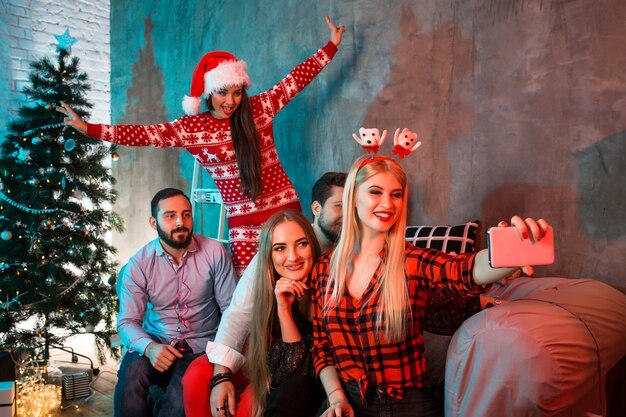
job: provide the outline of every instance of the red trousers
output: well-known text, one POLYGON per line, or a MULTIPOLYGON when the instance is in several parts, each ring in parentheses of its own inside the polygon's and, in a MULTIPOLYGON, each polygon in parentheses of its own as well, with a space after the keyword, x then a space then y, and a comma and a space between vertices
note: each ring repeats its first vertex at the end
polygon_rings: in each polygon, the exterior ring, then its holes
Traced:
MULTIPOLYGON (((194 360, 187 369, 182 379, 184 408, 186 417, 211 417, 210 393, 210 381, 214 373, 214 365, 208 361, 208 356, 204 354, 194 360)), ((241 417, 252 417, 253 401, 252 389, 242 371, 239 371, 233 375, 232 381, 236 392, 242 392, 241 395, 237 395, 236 416, 241 417)), ((223 412, 219 415, 225 415, 223 412)))

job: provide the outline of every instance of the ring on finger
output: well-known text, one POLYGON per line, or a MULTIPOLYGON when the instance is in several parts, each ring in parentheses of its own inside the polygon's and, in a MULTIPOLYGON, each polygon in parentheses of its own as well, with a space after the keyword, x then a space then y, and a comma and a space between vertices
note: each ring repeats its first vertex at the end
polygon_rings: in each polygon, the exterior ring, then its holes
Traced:
POLYGON ((226 407, 216 407, 216 411, 219 412, 226 409, 224 408, 226 407))

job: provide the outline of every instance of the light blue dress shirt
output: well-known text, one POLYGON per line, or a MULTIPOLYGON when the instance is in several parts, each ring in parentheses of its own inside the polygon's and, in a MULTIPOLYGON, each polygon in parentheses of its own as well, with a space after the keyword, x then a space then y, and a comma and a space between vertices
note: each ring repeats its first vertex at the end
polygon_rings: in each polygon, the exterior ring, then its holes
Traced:
POLYGON ((164 250, 158 238, 153 240, 136 253, 121 270, 117 282, 117 291, 120 306, 117 322, 117 330, 125 346, 131 351, 137 352, 143 355, 146 347, 155 338, 162 343, 171 343, 183 337, 195 353, 202 352, 209 341, 214 339, 222 313, 229 305, 236 283, 236 278, 231 258, 223 245, 215 240, 194 234, 187 251, 181 263, 177 265, 169 254, 164 250))

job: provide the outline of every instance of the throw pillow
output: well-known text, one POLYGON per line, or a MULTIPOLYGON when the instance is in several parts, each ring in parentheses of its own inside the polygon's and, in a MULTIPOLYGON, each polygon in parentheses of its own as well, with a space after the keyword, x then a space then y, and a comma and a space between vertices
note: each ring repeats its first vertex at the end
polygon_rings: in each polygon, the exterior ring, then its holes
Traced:
POLYGON ((407 226, 405 234, 405 239, 415 246, 423 248, 432 248, 440 250, 447 253, 453 253, 458 254, 474 252, 477 233, 479 226, 479 221, 474 221, 463 224, 448 226, 447 225, 431 226, 407 226))

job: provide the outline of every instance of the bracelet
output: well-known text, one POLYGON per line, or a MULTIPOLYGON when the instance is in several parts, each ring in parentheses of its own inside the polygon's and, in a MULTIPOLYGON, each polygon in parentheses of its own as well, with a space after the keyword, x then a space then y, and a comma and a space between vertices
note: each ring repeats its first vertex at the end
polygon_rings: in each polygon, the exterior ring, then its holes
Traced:
POLYGON ((209 388, 212 390, 216 386, 222 383, 227 381, 231 381, 231 377, 222 377, 222 378, 215 381, 212 380, 212 381, 209 388))
POLYGON ((231 371, 226 371, 226 372, 215 374, 211 379, 211 383, 213 383, 213 382, 223 378, 232 378, 233 374, 233 372, 231 371))
POLYGON ((329 398, 331 394, 337 391, 342 390, 342 387, 338 387, 332 390, 327 394, 327 398, 329 398))
POLYGON ((212 389, 219 384, 232 378, 233 374, 231 371, 226 371, 228 372, 219 373, 215 375, 211 378, 210 384, 210 388, 212 389))

